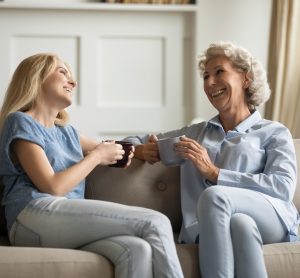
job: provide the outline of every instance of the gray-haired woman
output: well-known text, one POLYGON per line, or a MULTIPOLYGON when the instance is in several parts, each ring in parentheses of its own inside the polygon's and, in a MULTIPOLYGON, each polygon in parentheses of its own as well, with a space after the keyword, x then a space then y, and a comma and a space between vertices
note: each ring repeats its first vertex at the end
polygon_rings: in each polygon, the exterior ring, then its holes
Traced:
POLYGON ((295 189, 296 171, 295 151, 291 135, 288 129, 280 123, 263 119, 256 107, 263 103, 269 98, 270 92, 265 71, 259 62, 246 50, 230 42, 219 42, 210 45, 206 51, 199 57, 199 68, 204 81, 204 90, 210 102, 217 110, 219 114, 210 120, 169 132, 141 137, 129 137, 136 147, 135 157, 154 163, 160 160, 156 141, 160 138, 182 136, 180 143, 176 143, 176 152, 187 160, 181 166, 181 193, 183 221, 179 241, 184 243, 199 242, 199 258, 202 277, 227 277, 267 277, 262 250, 262 244, 296 240, 299 217, 296 209, 292 201, 295 189))

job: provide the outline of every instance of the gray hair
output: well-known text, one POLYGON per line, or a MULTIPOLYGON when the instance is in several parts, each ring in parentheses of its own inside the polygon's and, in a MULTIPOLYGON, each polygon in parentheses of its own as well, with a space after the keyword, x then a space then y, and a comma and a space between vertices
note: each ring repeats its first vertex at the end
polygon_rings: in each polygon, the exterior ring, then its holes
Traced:
POLYGON ((224 55, 228 58, 236 69, 240 72, 247 72, 250 82, 250 84, 246 91, 248 107, 251 111, 256 107, 264 103, 269 99, 270 95, 270 88, 267 79, 266 72, 259 60, 253 57, 247 50, 242 47, 235 45, 231 42, 225 42, 221 41, 209 45, 209 47, 199 56, 198 61, 198 67, 202 77, 205 70, 205 67, 209 60, 217 56, 224 55))

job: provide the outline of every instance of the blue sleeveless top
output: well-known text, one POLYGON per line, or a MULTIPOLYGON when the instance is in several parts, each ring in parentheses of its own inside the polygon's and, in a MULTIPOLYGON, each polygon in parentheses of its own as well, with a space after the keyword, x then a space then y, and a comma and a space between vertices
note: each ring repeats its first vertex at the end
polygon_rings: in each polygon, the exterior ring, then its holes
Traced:
MULTIPOLYGON (((16 112, 9 115, 6 120, 3 127, 0 138, 0 175, 4 188, 4 194, 2 203, 5 207, 5 212, 7 223, 8 232, 9 231, 17 216, 31 200, 39 198, 53 196, 49 194, 40 192, 35 186, 22 168, 20 164, 16 165, 12 162, 10 154, 10 148, 11 144, 14 139, 23 139, 34 143, 40 146, 45 152, 47 157, 55 172, 62 171, 80 161, 83 157, 79 136, 77 131, 71 125, 63 126, 55 126, 51 128, 45 127, 36 121, 30 116, 22 112, 16 112)), ((85 180, 82 181, 64 196, 67 198, 72 199, 84 198, 85 180)))

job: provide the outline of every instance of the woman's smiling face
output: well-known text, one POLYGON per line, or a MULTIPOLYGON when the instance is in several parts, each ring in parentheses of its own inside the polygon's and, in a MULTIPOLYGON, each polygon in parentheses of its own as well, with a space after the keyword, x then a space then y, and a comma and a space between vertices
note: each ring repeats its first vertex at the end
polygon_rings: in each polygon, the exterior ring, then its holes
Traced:
POLYGON ((237 111, 241 109, 248 109, 245 90, 247 86, 247 82, 246 73, 240 72, 234 67, 229 59, 225 55, 221 55, 213 58, 207 62, 203 75, 204 83, 204 90, 209 100, 212 104, 220 113, 233 112, 237 111))
POLYGON ((57 60, 56 65, 54 69, 44 81, 43 84, 43 97, 45 101, 49 104, 53 106, 53 105, 59 107, 59 109, 63 109, 68 106, 72 103, 73 90, 76 86, 76 81, 72 77, 70 72, 65 64, 61 60, 57 60))

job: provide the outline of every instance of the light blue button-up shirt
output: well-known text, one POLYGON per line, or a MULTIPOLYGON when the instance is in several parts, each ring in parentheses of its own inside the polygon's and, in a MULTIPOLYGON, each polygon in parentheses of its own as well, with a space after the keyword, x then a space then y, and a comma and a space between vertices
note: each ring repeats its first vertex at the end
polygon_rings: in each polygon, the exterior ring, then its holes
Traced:
MULTIPOLYGON (((220 170, 217 183, 219 185, 243 188, 257 191, 271 203, 286 226, 289 232, 289 239, 294 240, 297 234, 299 215, 292 201, 295 192, 297 171, 295 150, 291 134, 287 128, 280 123, 263 119, 257 110, 231 131, 225 132, 217 116, 207 122, 203 122, 172 131, 158 134, 158 138, 172 137, 185 135, 197 141, 205 147, 211 160, 220 170)), ((200 173, 188 159, 181 167, 181 201, 183 220, 179 241, 194 242, 198 232, 198 223, 196 215, 196 207, 199 197, 205 188, 212 185, 200 173)), ((125 138, 131 141, 136 145, 146 143, 150 135, 125 138)))

